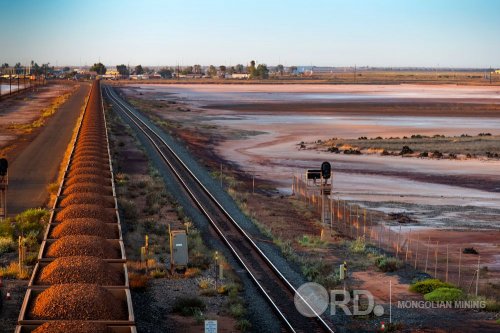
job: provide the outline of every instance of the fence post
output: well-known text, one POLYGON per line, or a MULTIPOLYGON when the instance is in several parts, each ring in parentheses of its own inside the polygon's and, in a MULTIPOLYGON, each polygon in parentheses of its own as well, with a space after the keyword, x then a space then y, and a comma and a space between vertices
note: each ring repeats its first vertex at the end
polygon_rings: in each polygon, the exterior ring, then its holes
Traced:
POLYGON ((434 278, 437 278, 437 258, 439 243, 439 241, 436 242, 435 257, 435 269, 434 278))
POLYGON ((447 244, 446 249, 446 273, 445 282, 448 282, 448 278, 449 264, 449 244, 447 244))
POLYGON ((381 244, 382 230, 382 224, 380 224, 378 237, 379 245, 378 247, 381 248, 381 244))
POLYGON ((478 294, 479 279, 480 271, 480 256, 478 256, 477 274, 476 281, 475 296, 479 295, 478 294))
POLYGON ((421 234, 417 234, 417 243, 415 255, 415 263, 414 268, 417 269, 418 252, 419 250, 419 235, 421 234))
POLYGON ((457 286, 460 287, 461 279, 461 260, 462 252, 462 248, 460 248, 459 257, 458 274, 458 282, 457 286))
POLYGON ((366 214, 366 209, 364 209, 363 212, 363 237, 366 238, 366 216, 367 212, 366 214))
POLYGON ((405 260, 406 263, 408 260, 408 256, 409 248, 411 240, 411 229, 410 227, 408 238, 406 249, 405 260))
POLYGON ((425 271, 424 269, 425 273, 427 273, 428 263, 429 252, 430 246, 430 237, 429 235, 428 242, 426 252, 425 271))
MULTIPOLYGON (((399 252, 400 235, 401 233, 401 227, 400 225, 399 230, 397 237, 396 250, 396 258, 398 258, 399 252)), ((389 244, 390 242, 390 237, 389 239, 389 244)))
POLYGON ((333 227, 334 209, 334 205, 333 196, 330 196, 330 235, 332 232, 333 227))

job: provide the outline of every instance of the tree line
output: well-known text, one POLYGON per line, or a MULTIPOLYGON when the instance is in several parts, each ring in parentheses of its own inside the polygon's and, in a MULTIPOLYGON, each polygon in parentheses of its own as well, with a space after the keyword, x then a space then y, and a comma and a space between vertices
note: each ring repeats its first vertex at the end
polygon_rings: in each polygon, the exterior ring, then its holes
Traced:
MULTIPOLYGON (((227 75, 238 74, 248 74, 250 79, 268 79, 270 72, 270 70, 266 64, 257 64, 253 59, 247 67, 242 64, 238 64, 234 66, 228 66, 222 65, 218 66, 210 65, 204 69, 199 63, 192 66, 176 67, 162 67, 156 72, 163 78, 170 78, 181 75, 205 75, 214 78, 218 77, 223 78, 227 75)), ((123 64, 116 66, 116 69, 121 76, 148 74, 152 74, 156 71, 147 67, 142 67, 142 65, 138 65, 132 68, 123 64)), ((280 64, 273 68, 276 75, 285 75, 285 67, 280 64)), ((288 68, 288 74, 293 74, 297 71, 297 67, 292 66, 288 68)))

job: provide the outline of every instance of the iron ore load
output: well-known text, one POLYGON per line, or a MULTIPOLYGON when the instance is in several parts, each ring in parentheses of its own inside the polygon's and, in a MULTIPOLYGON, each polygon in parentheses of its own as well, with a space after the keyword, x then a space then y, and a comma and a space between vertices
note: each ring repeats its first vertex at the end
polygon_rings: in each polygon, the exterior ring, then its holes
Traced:
POLYGON ((40 250, 37 263, 30 280, 18 320, 17 333, 56 333, 61 332, 84 333, 136 333, 127 273, 126 262, 114 185, 113 170, 111 164, 108 139, 99 81, 95 81, 78 128, 71 154, 61 183, 46 232, 40 250))

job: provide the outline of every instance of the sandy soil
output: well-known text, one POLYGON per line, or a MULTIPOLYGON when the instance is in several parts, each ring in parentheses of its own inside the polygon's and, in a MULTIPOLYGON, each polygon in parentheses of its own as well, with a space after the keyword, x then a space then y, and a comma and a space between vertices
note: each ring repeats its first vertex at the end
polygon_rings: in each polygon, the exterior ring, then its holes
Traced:
POLYGON ((4 100, 0 102, 0 149, 17 139, 22 133, 13 127, 17 125, 29 124, 40 117, 41 110, 50 106, 54 99, 74 89, 74 83, 66 84, 54 84, 38 87, 36 92, 25 92, 15 97, 4 100))

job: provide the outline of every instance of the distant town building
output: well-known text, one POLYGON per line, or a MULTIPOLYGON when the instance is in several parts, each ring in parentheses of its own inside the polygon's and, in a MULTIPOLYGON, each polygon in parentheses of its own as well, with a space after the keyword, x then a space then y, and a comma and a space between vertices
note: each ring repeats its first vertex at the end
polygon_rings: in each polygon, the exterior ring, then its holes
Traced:
POLYGON ((233 73, 231 76, 231 78, 236 79, 247 79, 251 76, 247 73, 233 73))
POLYGON ((495 69, 495 74, 500 74, 500 69, 496 70, 495 69))

